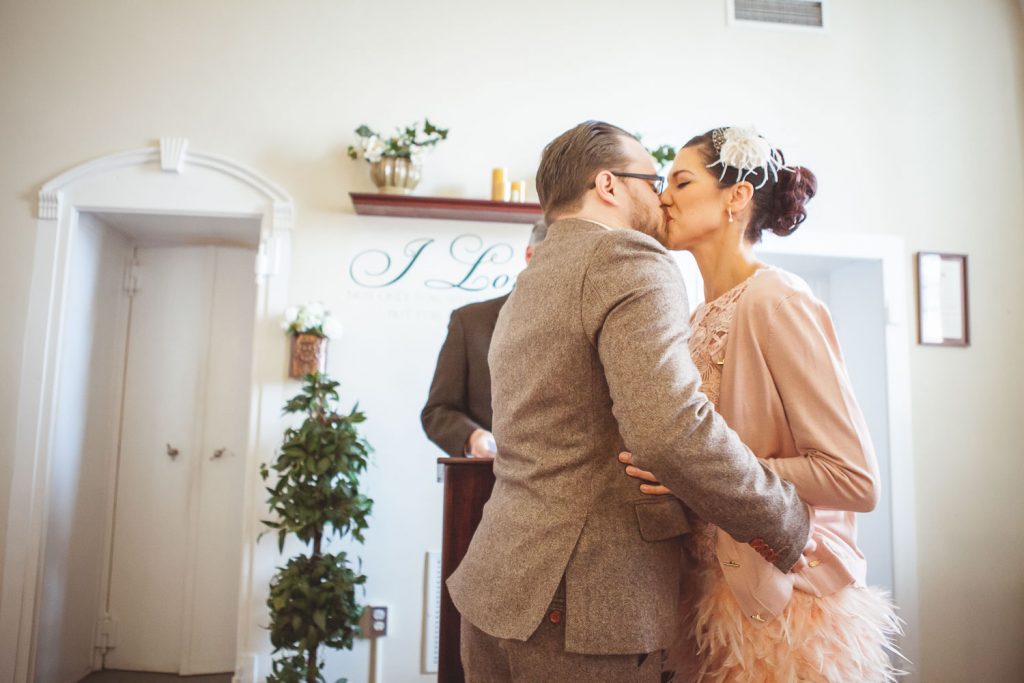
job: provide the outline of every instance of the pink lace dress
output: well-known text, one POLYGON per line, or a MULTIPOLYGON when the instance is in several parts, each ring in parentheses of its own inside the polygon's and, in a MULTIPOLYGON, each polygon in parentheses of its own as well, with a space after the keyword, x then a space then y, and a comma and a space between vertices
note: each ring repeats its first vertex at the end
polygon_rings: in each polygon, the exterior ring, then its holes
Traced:
MULTIPOLYGON (((764 626, 754 626, 740 608, 724 578, 716 556, 716 527, 695 517, 688 549, 692 561, 697 564, 696 579, 683 589, 681 638, 669 651, 669 663, 676 672, 675 682, 752 683, 781 682, 868 683, 893 681, 899 672, 892 667, 887 652, 894 651, 891 641, 900 631, 900 623, 884 591, 850 586, 834 594, 820 598, 797 590, 781 615, 764 626)), ((730 325, 741 297, 762 270, 711 302, 702 305, 693 313, 690 351, 702 378, 702 390, 714 404, 718 404, 730 325)))

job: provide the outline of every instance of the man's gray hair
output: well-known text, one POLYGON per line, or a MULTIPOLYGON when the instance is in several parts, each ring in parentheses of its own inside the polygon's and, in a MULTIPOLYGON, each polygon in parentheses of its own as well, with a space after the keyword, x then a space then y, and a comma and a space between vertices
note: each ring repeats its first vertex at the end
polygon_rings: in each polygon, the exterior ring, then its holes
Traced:
POLYGON ((535 223, 532 229, 529 241, 529 246, 535 246, 541 242, 546 238, 548 227, 546 221, 542 218, 535 223))

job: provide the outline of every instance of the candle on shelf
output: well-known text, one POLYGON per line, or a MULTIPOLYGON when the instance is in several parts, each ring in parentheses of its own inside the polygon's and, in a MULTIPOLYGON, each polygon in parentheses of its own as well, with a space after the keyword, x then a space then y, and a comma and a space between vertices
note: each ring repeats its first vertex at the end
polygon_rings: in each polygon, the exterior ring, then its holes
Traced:
POLYGON ((505 202, 509 201, 510 187, 506 179, 507 173, 506 168, 493 168, 492 175, 492 200, 505 202))
POLYGON ((526 202, 526 182, 522 180, 518 180, 511 183, 511 195, 510 202, 521 203, 526 202))

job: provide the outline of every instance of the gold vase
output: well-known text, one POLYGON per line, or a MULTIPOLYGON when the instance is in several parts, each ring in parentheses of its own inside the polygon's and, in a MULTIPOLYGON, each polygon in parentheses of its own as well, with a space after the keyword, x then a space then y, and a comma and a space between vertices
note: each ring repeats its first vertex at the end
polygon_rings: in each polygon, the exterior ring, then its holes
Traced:
POLYGON ((383 157, 378 161, 370 163, 370 175, 379 192, 395 194, 411 194, 421 179, 421 165, 407 158, 391 157, 383 157))
POLYGON ((306 375, 318 372, 322 373, 326 372, 327 350, 327 338, 318 335, 301 333, 292 335, 291 357, 288 375, 292 378, 300 378, 306 375))

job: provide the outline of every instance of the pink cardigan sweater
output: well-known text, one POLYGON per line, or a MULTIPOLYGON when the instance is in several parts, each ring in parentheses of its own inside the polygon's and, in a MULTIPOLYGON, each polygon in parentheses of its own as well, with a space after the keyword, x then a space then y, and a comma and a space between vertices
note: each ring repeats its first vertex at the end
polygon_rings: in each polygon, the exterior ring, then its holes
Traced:
POLYGON ((856 512, 872 511, 879 497, 879 471, 867 427, 852 390, 830 314, 800 277, 771 267, 757 273, 738 302, 726 345, 724 363, 718 411, 766 466, 796 485, 798 493, 813 509, 813 533, 818 549, 808 557, 810 565, 799 573, 783 574, 746 543, 738 543, 722 530, 718 532, 717 553, 724 575, 744 612, 756 623, 765 623, 779 614, 788 602, 794 588, 819 596, 829 595, 851 584, 865 585, 866 562, 856 543, 856 512))

